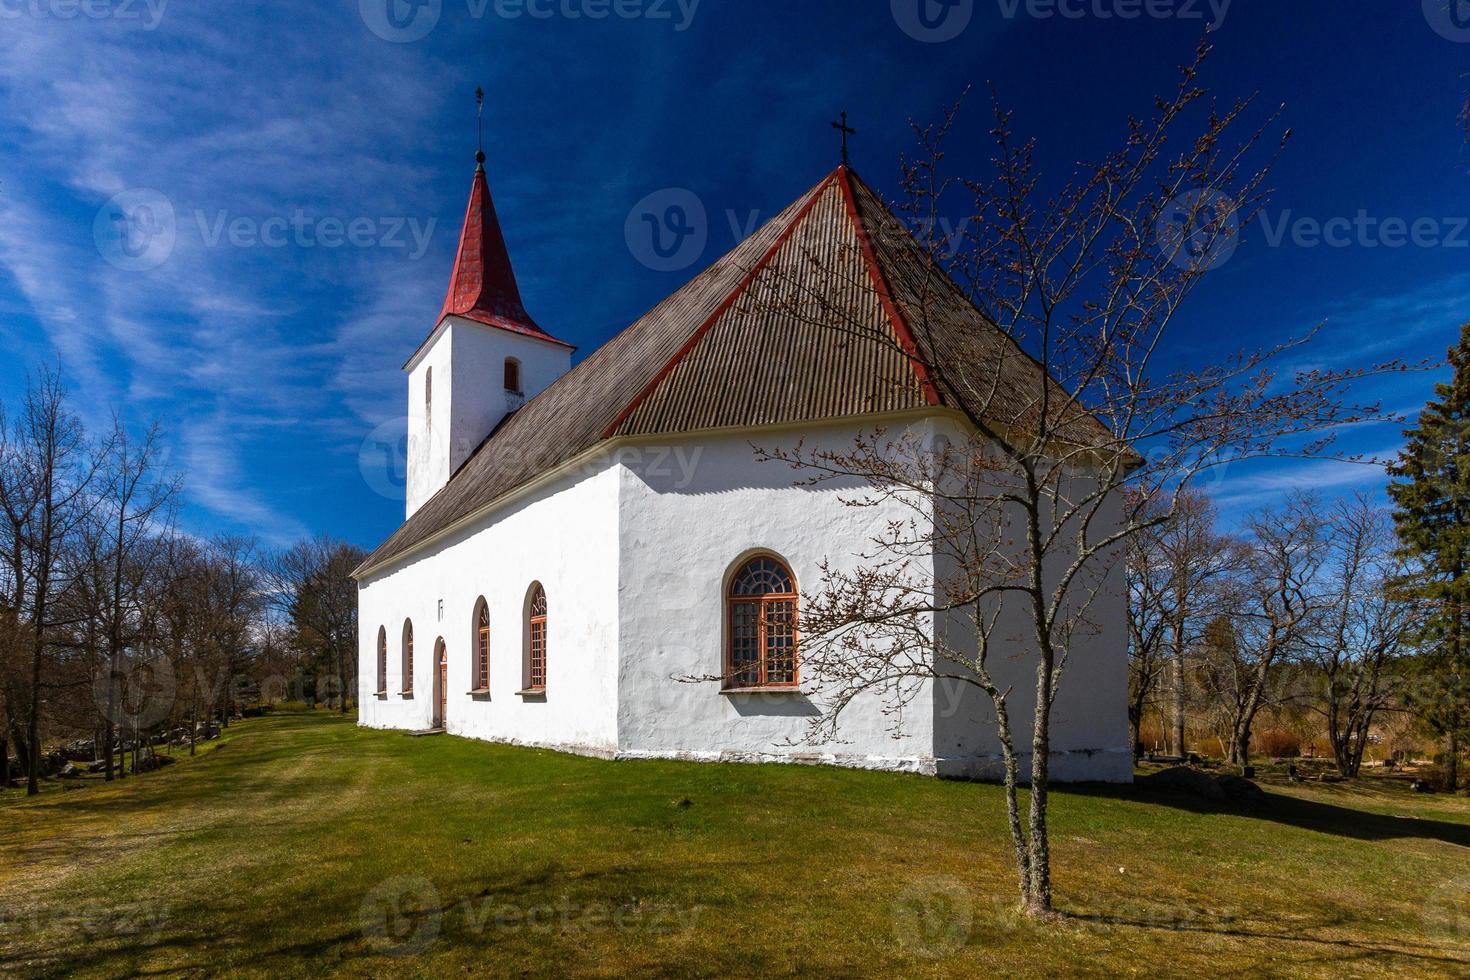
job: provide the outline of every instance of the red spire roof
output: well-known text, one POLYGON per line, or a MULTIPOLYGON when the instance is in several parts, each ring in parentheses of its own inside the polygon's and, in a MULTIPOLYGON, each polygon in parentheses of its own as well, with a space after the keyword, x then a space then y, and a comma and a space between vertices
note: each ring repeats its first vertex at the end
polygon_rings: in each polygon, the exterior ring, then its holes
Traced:
POLYGON ((455 261, 446 297, 439 321, 450 315, 457 315, 491 326, 569 347, 573 346, 551 336, 539 327, 524 308, 482 166, 477 166, 455 261))

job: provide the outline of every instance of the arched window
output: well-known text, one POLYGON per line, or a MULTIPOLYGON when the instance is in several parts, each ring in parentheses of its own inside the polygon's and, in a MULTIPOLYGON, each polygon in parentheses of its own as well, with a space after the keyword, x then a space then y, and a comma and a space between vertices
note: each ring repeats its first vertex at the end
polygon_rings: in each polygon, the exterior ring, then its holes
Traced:
POLYGON ((726 670, 726 684, 734 688, 791 687, 798 683, 797 592, 794 577, 784 563, 772 556, 760 555, 749 560, 733 575, 727 600, 729 639, 726 670))
POLYGON ((402 694, 412 694, 414 687, 413 632, 412 620, 406 620, 403 628, 402 645, 402 694))
POLYGON ((380 695, 385 695, 387 691, 387 649, 386 628, 380 626, 377 641, 377 683, 376 692, 380 695))
POLYGON ((433 378, 432 371, 432 367, 427 367, 425 371, 425 411, 426 425, 431 425, 432 421, 432 407, 433 397, 432 382, 433 378))
POLYGON ((515 358, 507 358, 504 363, 504 387, 506 391, 518 394, 522 392, 521 375, 521 363, 515 358))
POLYGON ((490 684, 489 662, 490 652, 490 631, 488 609, 485 599, 482 597, 477 601, 472 641, 475 652, 474 671, 474 687, 477 692, 488 691, 490 684))
POLYGON ((527 635, 528 639, 525 678, 526 691, 537 692, 545 690, 547 671, 547 602, 544 588, 537 582, 533 587, 528 607, 527 635))

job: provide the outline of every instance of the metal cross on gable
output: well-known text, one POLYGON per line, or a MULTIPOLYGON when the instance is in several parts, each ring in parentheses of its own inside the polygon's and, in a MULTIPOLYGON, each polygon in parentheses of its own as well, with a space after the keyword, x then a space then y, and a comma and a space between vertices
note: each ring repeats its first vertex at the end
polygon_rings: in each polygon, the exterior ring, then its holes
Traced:
POLYGON ((483 107, 485 94, 482 87, 477 87, 475 92, 477 107, 477 150, 476 157, 477 165, 483 166, 485 158, 483 147, 483 107))
POLYGON ((841 143, 842 163, 845 167, 849 162, 848 136, 857 134, 857 130, 848 125, 848 113, 844 110, 840 116, 840 121, 832 122, 831 127, 841 132, 841 143))

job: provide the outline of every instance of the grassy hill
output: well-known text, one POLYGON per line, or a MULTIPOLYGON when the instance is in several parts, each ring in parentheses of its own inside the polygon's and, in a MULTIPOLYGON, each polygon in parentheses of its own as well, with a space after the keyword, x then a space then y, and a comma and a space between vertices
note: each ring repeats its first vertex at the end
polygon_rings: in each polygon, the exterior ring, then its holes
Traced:
POLYGON ((601 761, 459 740, 367 732, 326 713, 296 713, 238 723, 206 754, 142 778, 25 798, 0 791, 0 972, 102 975, 211 973, 401 975, 568 973, 588 975, 835 972, 840 974, 1255 973, 1443 975, 1470 972, 1470 799, 1410 796, 1397 782, 1270 787, 1269 805, 1256 813, 1209 812, 1189 798, 1131 788, 1063 791, 1054 802, 1056 885, 1064 922, 1049 928, 1017 919, 998 788, 824 768, 601 761))

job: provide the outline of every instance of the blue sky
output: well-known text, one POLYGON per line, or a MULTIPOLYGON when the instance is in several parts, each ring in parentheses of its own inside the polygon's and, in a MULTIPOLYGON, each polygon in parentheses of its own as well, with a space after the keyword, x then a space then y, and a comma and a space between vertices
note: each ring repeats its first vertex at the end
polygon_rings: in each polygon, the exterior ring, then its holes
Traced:
MULTIPOLYGON (((1390 234, 1349 235, 1341 247, 1248 229, 1238 253, 1210 274, 1178 339, 1181 357, 1273 342, 1326 320, 1314 358, 1332 365, 1440 355, 1470 307, 1470 155, 1455 120, 1470 79, 1470 27, 1459 29, 1440 0, 1149 0, 422 0, 346 0, 249 4, 174 0, 0 0, 0 335, 0 399, 11 403, 36 365, 60 358, 85 418, 100 426, 113 406, 138 423, 158 417, 186 484, 185 522, 192 531, 250 531, 272 545, 319 529, 372 546, 401 521, 402 505, 387 452, 404 412, 402 365, 438 313, 474 164, 474 87, 485 86, 487 168, 528 309, 550 331, 590 351, 831 170, 838 152, 828 121, 845 108, 855 124, 854 164, 881 192, 897 192, 898 154, 912 148, 908 120, 929 121, 968 84, 995 86, 1053 174, 1116 145, 1125 119, 1170 85, 1208 19, 1220 19, 1205 82, 1221 96, 1257 95, 1264 108, 1281 104, 1294 140, 1273 174, 1272 228, 1339 218, 1428 222, 1434 240, 1389 247, 1390 234), (641 199, 688 190, 707 214, 702 249, 661 270, 630 244, 624 225, 641 199), (114 215, 152 216, 148 237, 120 240, 114 215)), ((1298 485, 1338 492, 1382 483, 1370 469, 1329 462, 1233 470, 1214 489, 1229 512, 1298 485)), ((984 108, 976 100, 962 120, 948 159, 956 173, 977 173, 987 156, 984 108)), ((1388 408, 1416 410, 1433 378, 1415 374, 1373 386, 1388 408)), ((1380 425, 1344 433, 1345 448, 1390 452, 1398 431, 1380 425)))

